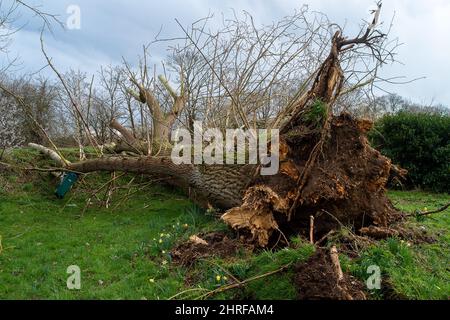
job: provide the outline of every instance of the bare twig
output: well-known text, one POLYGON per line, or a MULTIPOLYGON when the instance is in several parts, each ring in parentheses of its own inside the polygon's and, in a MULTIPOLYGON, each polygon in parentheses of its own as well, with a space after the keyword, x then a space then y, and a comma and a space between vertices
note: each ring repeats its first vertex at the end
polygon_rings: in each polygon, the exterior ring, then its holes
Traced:
POLYGON ((62 76, 53 64, 50 58, 45 50, 43 36, 43 30, 40 37, 41 50, 48 64, 57 76, 64 88, 71 102, 71 103, 82 123, 84 130, 94 149, 98 155, 101 155, 100 147, 97 141, 92 135, 90 131, 89 126, 84 117, 77 103, 73 97, 63 77, 62 76))
POLYGON ((310 243, 313 244, 314 244, 314 216, 311 215, 310 218, 310 227, 309 231, 310 243))
POLYGON ((264 278, 284 271, 289 268, 292 264, 293 263, 289 263, 276 270, 259 275, 250 278, 240 282, 228 285, 223 286, 211 291, 196 298, 197 299, 202 299, 207 298, 218 293, 224 292, 235 288, 241 287, 245 285, 250 282, 264 278))
POLYGON ((408 215, 411 216, 425 216, 441 212, 445 211, 446 209, 450 207, 450 202, 447 203, 447 204, 437 209, 431 211, 427 211, 421 212, 423 211, 417 211, 417 213, 408 215))

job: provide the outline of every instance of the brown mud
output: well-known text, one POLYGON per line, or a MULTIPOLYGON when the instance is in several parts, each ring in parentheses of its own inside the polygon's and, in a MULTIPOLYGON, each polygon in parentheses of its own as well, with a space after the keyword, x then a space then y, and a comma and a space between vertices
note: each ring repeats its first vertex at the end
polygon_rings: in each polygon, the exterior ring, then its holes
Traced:
POLYGON ((179 244, 171 250, 171 255, 174 263, 183 266, 193 266, 197 261, 211 257, 216 257, 225 258, 236 255, 240 252, 249 251, 253 251, 253 246, 245 244, 236 239, 231 238, 224 233, 218 232, 212 232, 214 233, 201 234, 197 236, 208 243, 206 244, 195 242, 190 240, 179 244))
POLYGON ((343 279, 339 281, 338 276, 334 270, 329 252, 323 249, 317 249, 314 255, 305 262, 300 263, 295 266, 295 275, 294 279, 297 290, 297 298, 301 300, 365 300, 366 296, 364 289, 364 284, 355 278, 345 273, 343 279))

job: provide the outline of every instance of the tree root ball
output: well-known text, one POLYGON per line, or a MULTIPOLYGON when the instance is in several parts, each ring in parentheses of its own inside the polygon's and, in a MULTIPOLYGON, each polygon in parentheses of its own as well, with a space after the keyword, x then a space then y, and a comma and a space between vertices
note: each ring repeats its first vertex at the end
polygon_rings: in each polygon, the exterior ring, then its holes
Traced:
POLYGON ((221 218, 233 228, 248 230, 259 246, 267 246, 275 231, 281 231, 285 234, 298 234, 309 230, 310 216, 314 216, 314 238, 318 239, 326 233, 342 225, 352 225, 356 231, 364 227, 371 226, 385 227, 400 217, 401 213, 396 210, 386 196, 386 186, 392 165, 389 159, 370 146, 366 136, 372 125, 369 121, 355 119, 346 113, 332 117, 330 130, 303 186, 299 188, 298 179, 307 162, 311 151, 318 140, 316 134, 296 135, 288 133, 282 136, 280 152, 280 172, 273 176, 261 176, 254 179, 245 192, 242 205, 228 210, 221 218))

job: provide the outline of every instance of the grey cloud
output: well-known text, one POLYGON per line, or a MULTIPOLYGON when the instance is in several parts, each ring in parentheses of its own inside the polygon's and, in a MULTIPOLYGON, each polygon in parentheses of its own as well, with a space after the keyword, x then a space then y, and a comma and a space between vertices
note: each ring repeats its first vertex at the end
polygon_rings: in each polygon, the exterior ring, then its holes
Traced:
MULTIPOLYGON (((291 13, 303 4, 296 0, 233 0, 211 1, 202 0, 184 1, 179 0, 151 1, 130 0, 96 1, 81 0, 37 1, 33 3, 41 3, 43 10, 59 14, 62 21, 67 19, 66 8, 72 4, 80 5, 82 17, 80 30, 60 30, 56 28, 53 36, 46 34, 46 45, 55 63, 63 69, 78 68, 92 73, 99 69, 101 65, 119 63, 122 56, 133 62, 141 52, 142 45, 152 40, 162 26, 164 34, 170 36, 180 34, 180 30, 174 21, 176 17, 186 25, 212 12, 219 16, 221 12, 230 13, 230 8, 234 8, 237 12, 244 10, 250 12, 258 23, 269 23, 291 13)), ((391 0, 385 2, 382 15, 383 20, 388 24, 395 11, 396 18, 392 36, 398 36, 405 45, 399 49, 399 58, 405 65, 386 66, 382 71, 385 76, 403 75, 410 79, 422 76, 428 77, 424 80, 405 85, 389 85, 386 89, 397 92, 416 101, 425 102, 435 101, 450 105, 450 92, 447 88, 450 78, 450 66, 448 56, 450 44, 447 40, 450 33, 450 2, 443 0, 428 1, 412 0, 391 0)), ((346 25, 346 30, 351 34, 357 27, 363 18, 369 18, 368 9, 375 4, 373 0, 313 0, 307 1, 311 10, 323 11, 334 21, 346 25)), ((29 22, 17 35, 11 48, 12 52, 21 53, 24 69, 37 70, 44 64, 39 47, 40 22, 23 13, 20 23, 29 22)), ((158 56, 164 56, 164 51, 154 52, 158 56)))

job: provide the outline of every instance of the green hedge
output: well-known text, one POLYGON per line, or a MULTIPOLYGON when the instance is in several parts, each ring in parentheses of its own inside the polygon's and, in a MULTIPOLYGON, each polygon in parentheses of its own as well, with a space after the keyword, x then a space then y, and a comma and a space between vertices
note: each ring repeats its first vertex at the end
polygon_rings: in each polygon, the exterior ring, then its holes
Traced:
POLYGON ((393 115, 387 115, 376 122, 375 127, 372 131, 369 136, 373 145, 384 154, 392 159, 394 163, 398 164, 409 171, 406 185, 410 187, 418 187, 423 189, 427 189, 439 192, 450 192, 450 115, 444 115, 425 113, 414 113, 403 111, 393 115))

